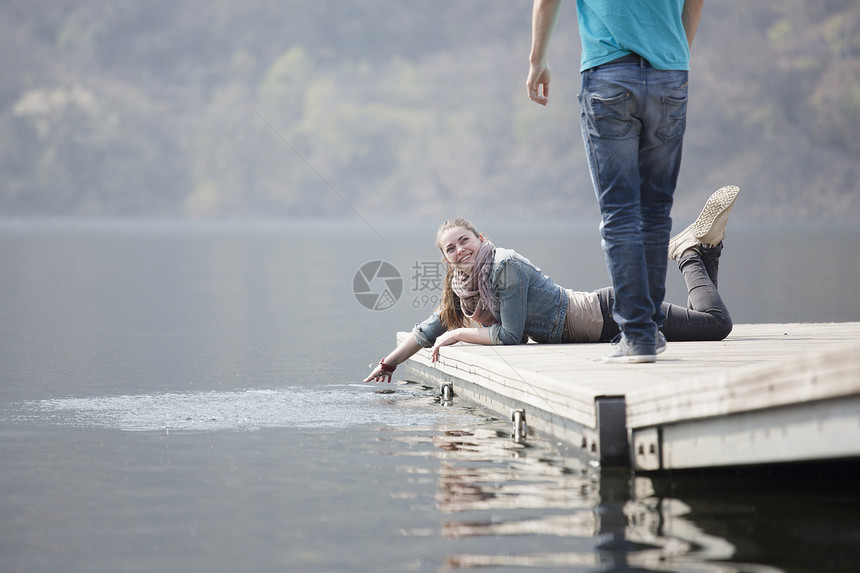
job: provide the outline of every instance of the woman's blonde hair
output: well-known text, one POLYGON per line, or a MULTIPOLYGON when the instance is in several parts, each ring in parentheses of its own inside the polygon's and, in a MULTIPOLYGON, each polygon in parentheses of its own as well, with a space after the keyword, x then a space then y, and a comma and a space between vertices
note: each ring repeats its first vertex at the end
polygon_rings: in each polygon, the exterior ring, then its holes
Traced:
MULTIPOLYGON (((443 252, 443 262, 447 265, 447 269, 443 285, 442 299, 439 307, 440 319, 448 330, 472 325, 472 321, 465 316, 461 310, 459 297, 454 292, 451 285, 455 270, 453 266, 448 263, 443 252)), ((452 228, 461 227, 471 232, 478 238, 482 236, 469 221, 461 217, 457 217, 443 222, 437 232, 436 242, 441 252, 442 248, 440 241, 442 233, 452 228)))

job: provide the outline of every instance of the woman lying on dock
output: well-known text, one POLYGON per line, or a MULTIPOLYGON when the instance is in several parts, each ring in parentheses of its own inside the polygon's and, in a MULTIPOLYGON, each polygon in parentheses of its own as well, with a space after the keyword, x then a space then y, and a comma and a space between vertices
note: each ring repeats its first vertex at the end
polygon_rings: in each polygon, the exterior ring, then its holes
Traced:
MULTIPOLYGON (((432 348, 431 361, 437 361, 441 347, 459 342, 488 345, 525 343, 529 338, 540 343, 611 342, 621 331, 611 315, 615 293, 611 286, 592 292, 576 292, 557 285, 528 260, 513 250, 497 247, 478 233, 474 226, 465 219, 457 218, 443 223, 437 232, 437 244, 448 264, 441 304, 431 316, 413 329, 412 334, 376 365, 365 381, 389 381, 396 367, 423 348, 432 348)), ((665 350, 667 341, 702 341, 723 340, 732 330, 731 318, 717 290, 717 272, 727 219, 739 191, 734 185, 719 189, 711 196, 695 222, 669 241, 668 258, 677 262, 687 286, 688 302, 686 307, 663 302, 662 308, 666 317, 658 337, 657 354, 665 350)))

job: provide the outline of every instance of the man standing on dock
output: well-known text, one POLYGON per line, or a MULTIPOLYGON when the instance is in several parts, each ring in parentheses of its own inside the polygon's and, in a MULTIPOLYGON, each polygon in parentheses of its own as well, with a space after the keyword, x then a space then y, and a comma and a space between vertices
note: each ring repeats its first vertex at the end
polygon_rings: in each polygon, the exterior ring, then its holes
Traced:
MULTIPOLYGON (((654 362, 667 343, 659 330, 665 318, 660 306, 664 298, 673 197, 681 161, 682 142, 685 129, 690 48, 701 15, 703 0, 576 0, 582 55, 581 61, 582 87, 579 97, 583 138, 593 183, 600 208, 602 243, 610 276, 616 295, 613 317, 621 329, 621 339, 603 359, 615 363, 654 362)), ((529 99, 542 105, 548 104, 550 76, 547 52, 562 0, 534 0, 528 89, 529 99)))

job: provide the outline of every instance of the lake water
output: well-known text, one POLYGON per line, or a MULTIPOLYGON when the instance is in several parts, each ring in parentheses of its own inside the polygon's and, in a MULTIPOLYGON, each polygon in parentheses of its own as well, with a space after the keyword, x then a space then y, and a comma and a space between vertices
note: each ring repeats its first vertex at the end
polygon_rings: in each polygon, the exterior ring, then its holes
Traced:
MULTIPOLYGON (((302 221, 251 223, 190 223, 146 221, 7 221, 0 223, 0 572, 424 571, 562 571, 791 572, 860 571, 860 498, 856 465, 679 474, 649 478, 602 470, 578 457, 578 449, 540 435, 515 443, 508 420, 464 402, 441 406, 436 389, 405 379, 399 370, 392 385, 361 384, 369 366, 390 350, 396 333, 425 318, 435 302, 439 253, 433 245, 436 222, 396 225, 347 221, 302 221), (376 260, 390 263, 401 275, 401 289, 371 305, 355 296, 357 271, 376 260)), ((860 321, 860 267, 852 256, 860 228, 732 226, 722 261, 720 287, 736 322, 860 321)), ((606 277, 595 224, 494 226, 488 232, 497 245, 516 248, 564 286, 584 291, 605 286, 606 277)), ((680 275, 670 268, 669 300, 685 300, 680 275)), ((373 294, 394 284, 371 273, 365 284, 373 294)))

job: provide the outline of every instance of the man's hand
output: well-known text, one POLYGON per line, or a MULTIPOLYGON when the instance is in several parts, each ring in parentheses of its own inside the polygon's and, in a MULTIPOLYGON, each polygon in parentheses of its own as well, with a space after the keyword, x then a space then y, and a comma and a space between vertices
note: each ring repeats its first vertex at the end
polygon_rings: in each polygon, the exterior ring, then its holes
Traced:
POLYGON ((549 98, 549 88, 551 73, 548 64, 538 65, 531 65, 527 80, 527 87, 529 99, 534 102, 546 106, 549 98))

